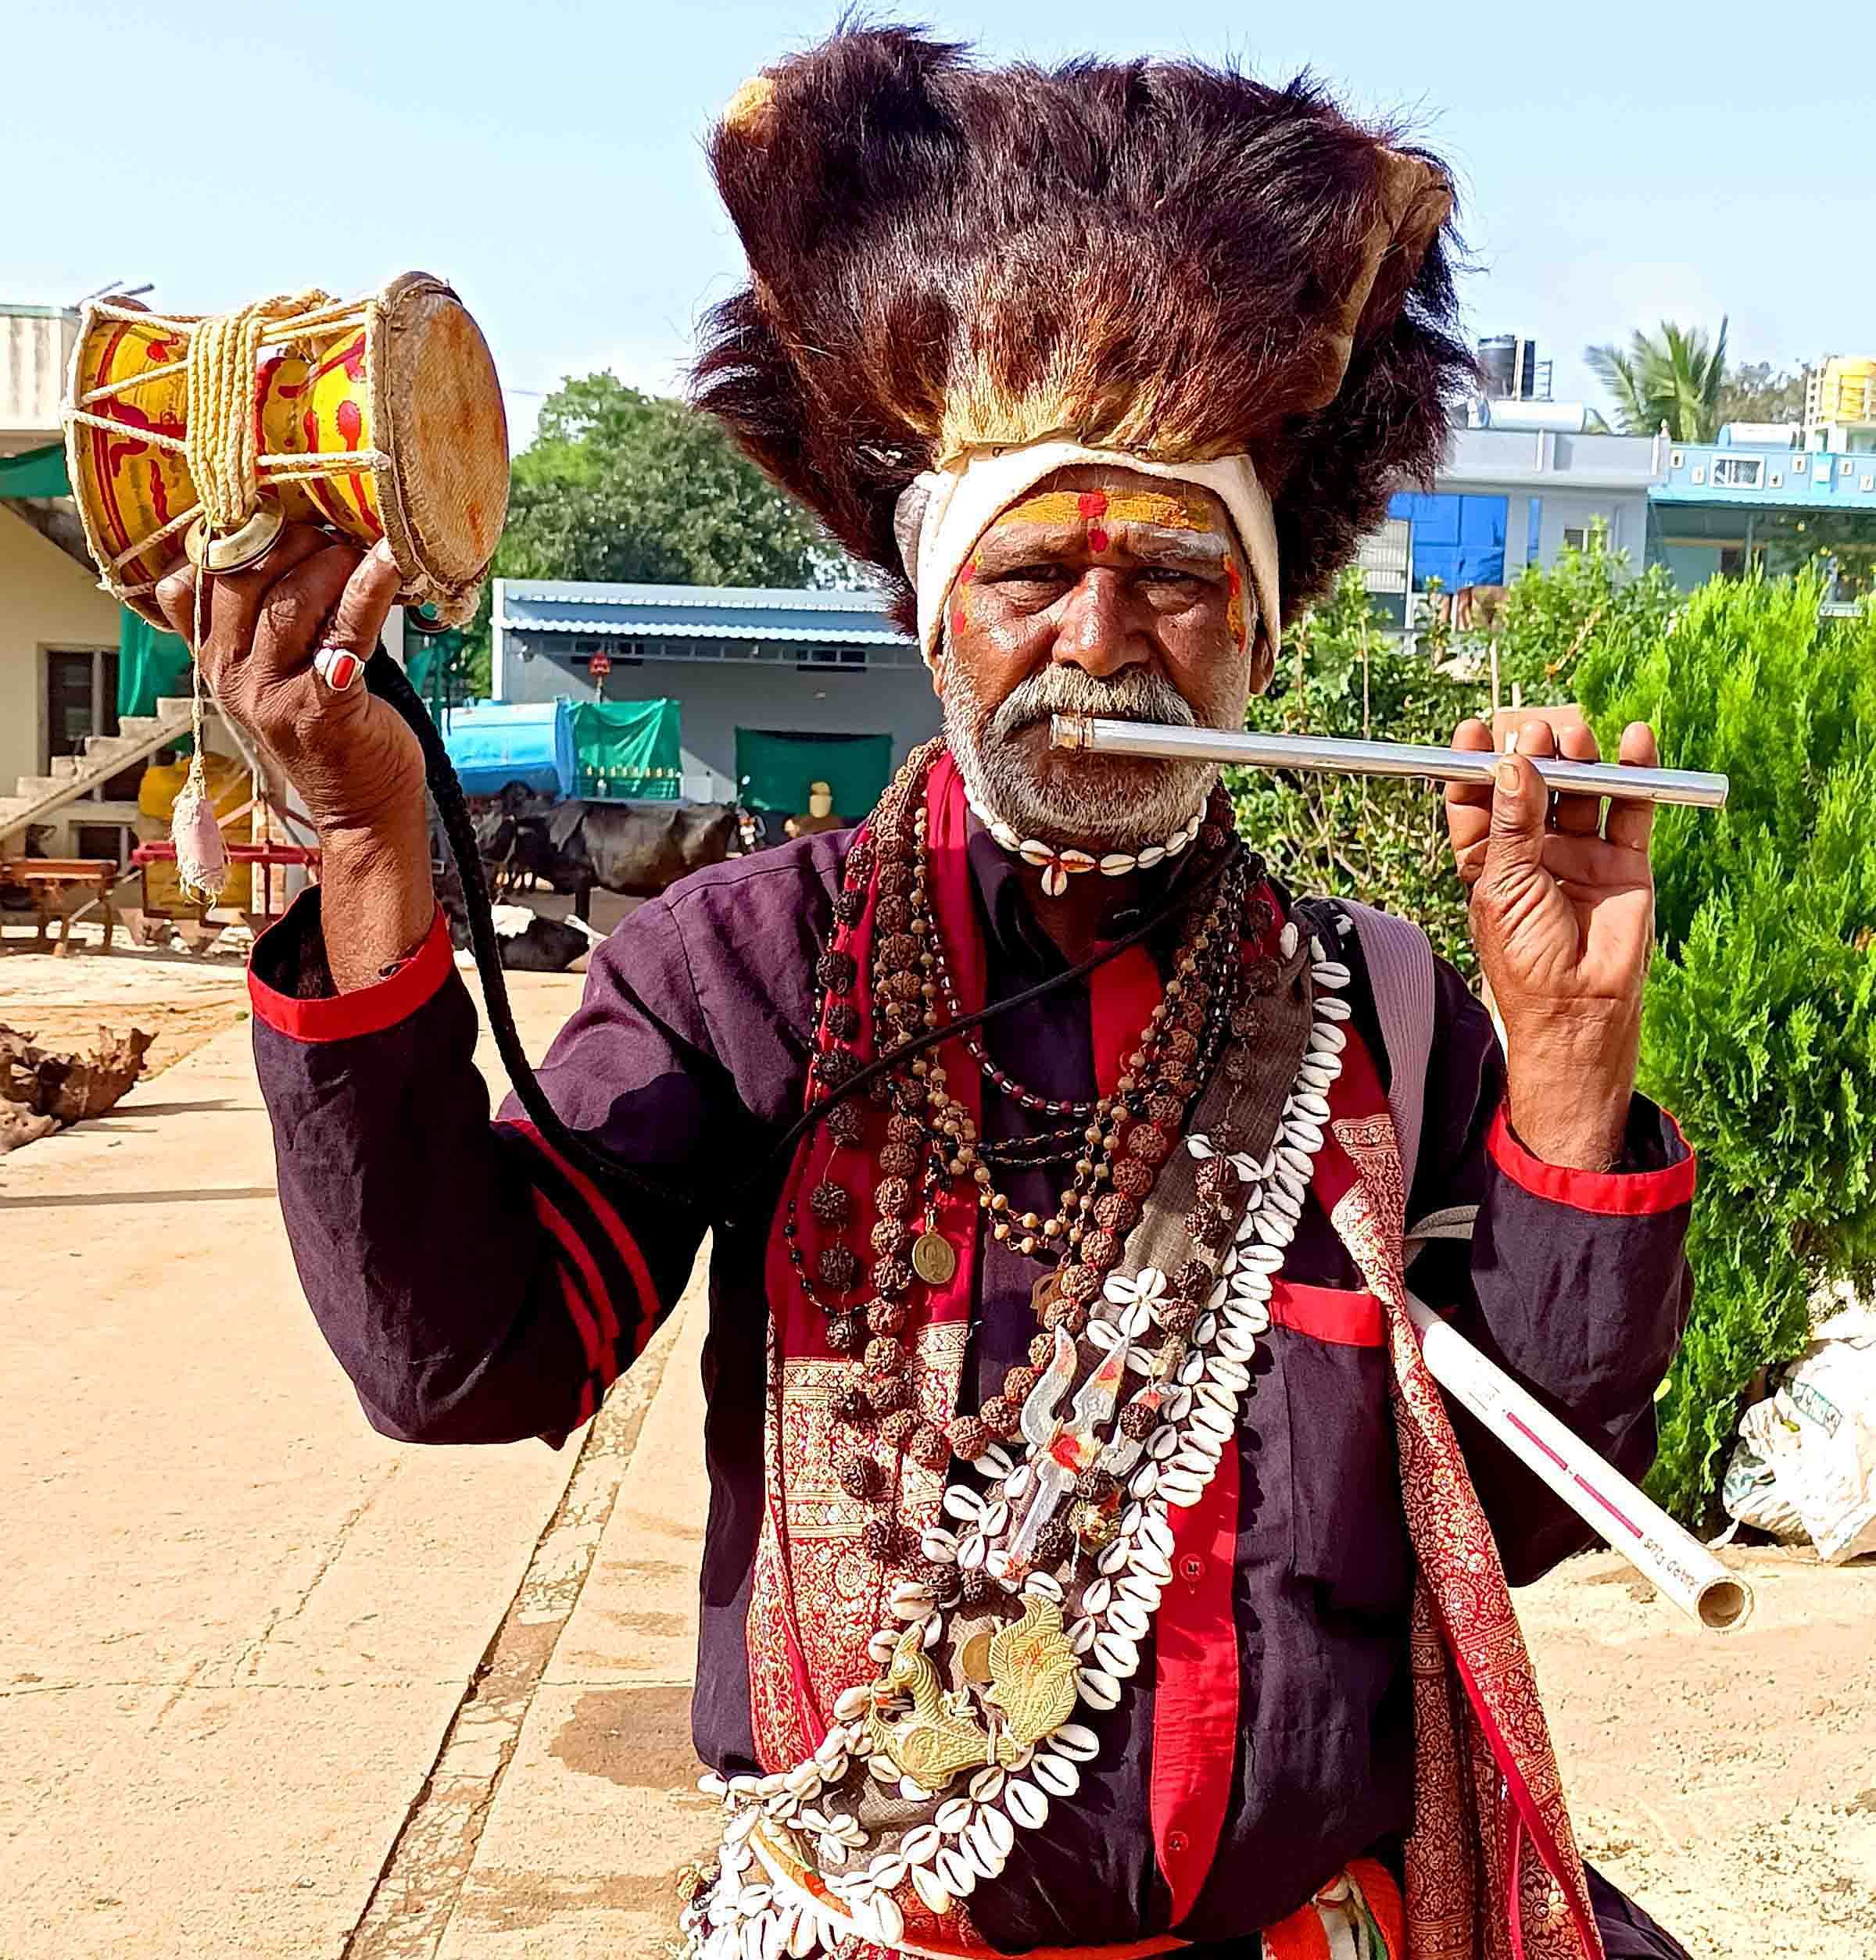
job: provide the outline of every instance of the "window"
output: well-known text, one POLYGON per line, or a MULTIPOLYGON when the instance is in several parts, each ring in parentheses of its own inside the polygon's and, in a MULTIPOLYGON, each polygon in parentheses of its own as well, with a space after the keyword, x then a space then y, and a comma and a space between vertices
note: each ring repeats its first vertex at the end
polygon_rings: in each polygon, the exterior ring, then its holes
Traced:
POLYGON ((866 665, 867 647, 863 644, 819 646, 811 649, 797 663, 798 671, 864 671, 866 665))
POLYGON ((1763 457, 1716 456, 1711 465, 1711 481, 1713 487, 1730 487, 1738 488, 1759 488, 1761 485, 1765 467, 1763 457))
MULTIPOLYGON (((119 730, 117 696, 119 654, 115 649, 48 651, 45 658, 46 742, 42 755, 42 773, 50 773, 53 758, 83 755, 88 736, 115 735, 119 730)), ((93 794, 92 799, 134 801, 145 764, 140 761, 127 767, 93 794)))
POLYGON ((1586 527, 1566 527, 1562 532, 1563 548, 1566 550, 1583 551, 1587 548, 1588 533, 1586 527))

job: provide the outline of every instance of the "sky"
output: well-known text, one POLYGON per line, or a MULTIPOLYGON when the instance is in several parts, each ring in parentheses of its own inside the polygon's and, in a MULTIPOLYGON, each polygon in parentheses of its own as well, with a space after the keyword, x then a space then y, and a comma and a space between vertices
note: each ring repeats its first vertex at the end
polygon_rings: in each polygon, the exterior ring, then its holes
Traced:
MULTIPOLYGON (((741 256, 704 166, 701 135, 743 79, 833 24, 833 0, 715 0, 715 4, 395 0, 340 11, 290 5, 155 11, 92 0, 35 0, 6 11, 9 185, 0 202, 0 301, 68 304, 107 283, 155 285, 152 302, 188 313, 217 312, 277 290, 363 291, 413 267, 448 277, 485 327, 503 377, 517 439, 560 378, 609 367, 636 387, 676 392, 700 312, 738 283, 741 256)), ((1409 115, 1420 140, 1455 168, 1474 268, 1462 288, 1472 331, 1529 334, 1556 363, 1558 399, 1600 401, 1581 350, 1667 317, 1713 327, 1728 314, 1734 358, 1793 367, 1829 352, 1876 352, 1876 256, 1867 249, 1876 206, 1864 69, 1811 53, 1828 35, 1730 0, 1674 10, 1638 0, 1611 10, 1447 6, 1343 0, 1335 7, 1176 0, 932 0, 891 11, 1003 58, 1160 52, 1235 60, 1269 80, 1313 67, 1358 111, 1409 115)))

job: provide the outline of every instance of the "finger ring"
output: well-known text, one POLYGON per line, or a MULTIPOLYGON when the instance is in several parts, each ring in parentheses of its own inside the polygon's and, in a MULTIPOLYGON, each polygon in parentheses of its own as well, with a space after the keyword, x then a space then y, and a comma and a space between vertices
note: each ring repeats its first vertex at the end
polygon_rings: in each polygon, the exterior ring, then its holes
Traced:
POLYGON ((315 654, 313 664, 315 671, 334 692, 344 692, 352 687, 363 673, 364 663, 360 656, 350 649, 330 646, 320 648, 315 654))

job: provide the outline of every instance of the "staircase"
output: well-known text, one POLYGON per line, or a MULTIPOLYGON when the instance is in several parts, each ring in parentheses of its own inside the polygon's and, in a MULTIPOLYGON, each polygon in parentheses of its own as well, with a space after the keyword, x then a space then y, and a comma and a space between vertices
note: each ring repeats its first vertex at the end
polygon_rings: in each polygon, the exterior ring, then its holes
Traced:
POLYGON ((14 796, 0 797, 0 848, 21 839, 28 825, 42 822, 70 803, 99 788, 121 771, 188 734, 191 723, 191 703, 186 697, 158 699, 153 715, 124 717, 116 735, 86 737, 82 754, 53 758, 50 774, 20 777, 14 796))

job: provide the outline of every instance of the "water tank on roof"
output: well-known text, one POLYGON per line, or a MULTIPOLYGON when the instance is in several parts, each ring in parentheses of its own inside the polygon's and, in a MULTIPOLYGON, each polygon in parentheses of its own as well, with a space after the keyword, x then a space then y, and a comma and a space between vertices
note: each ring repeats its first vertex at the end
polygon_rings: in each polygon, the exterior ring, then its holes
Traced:
POLYGON ((1482 377, 1484 395, 1489 399, 1496 400, 1512 397, 1516 392, 1519 342, 1516 335, 1497 335, 1478 342, 1477 352, 1482 377))
POLYGON ((1584 404, 1554 402, 1527 399, 1492 399, 1484 403, 1484 424, 1496 431, 1581 433, 1587 427, 1588 411, 1584 404))
POLYGON ((1803 434, 1800 426, 1794 424, 1736 422, 1724 425, 1718 432, 1717 444, 1720 447, 1786 449, 1799 447, 1803 434))
POLYGON ((546 703, 486 703, 451 711, 445 733, 446 747, 467 795, 496 796, 511 783, 519 782, 534 790, 566 798, 574 794, 577 769, 571 703, 564 699, 546 703))

